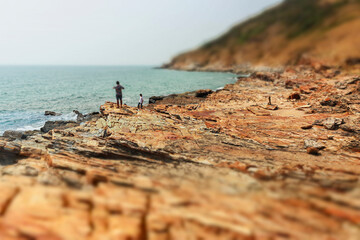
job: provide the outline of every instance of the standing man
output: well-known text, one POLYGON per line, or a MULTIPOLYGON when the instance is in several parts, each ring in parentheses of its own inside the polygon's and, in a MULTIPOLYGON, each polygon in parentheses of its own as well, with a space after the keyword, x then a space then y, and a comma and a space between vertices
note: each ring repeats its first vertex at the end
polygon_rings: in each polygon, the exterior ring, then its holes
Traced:
POLYGON ((121 85, 120 84, 118 80, 116 83, 117 85, 114 87, 112 88, 115 89, 116 93, 117 106, 119 109, 119 101, 120 99, 121 107, 122 109, 122 89, 123 89, 125 88, 121 85))

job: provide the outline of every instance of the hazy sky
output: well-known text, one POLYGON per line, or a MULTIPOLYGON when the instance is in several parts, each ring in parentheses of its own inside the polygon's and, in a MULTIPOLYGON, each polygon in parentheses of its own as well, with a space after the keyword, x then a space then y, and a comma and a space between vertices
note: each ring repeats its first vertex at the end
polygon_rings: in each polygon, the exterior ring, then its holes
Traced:
POLYGON ((36 65, 40 64, 53 65, 132 65, 137 64, 158 65, 168 61, 174 56, 184 51, 192 49, 225 32, 233 25, 247 18, 280 1, 281 0, 0 0, 0 65, 24 64, 36 65))

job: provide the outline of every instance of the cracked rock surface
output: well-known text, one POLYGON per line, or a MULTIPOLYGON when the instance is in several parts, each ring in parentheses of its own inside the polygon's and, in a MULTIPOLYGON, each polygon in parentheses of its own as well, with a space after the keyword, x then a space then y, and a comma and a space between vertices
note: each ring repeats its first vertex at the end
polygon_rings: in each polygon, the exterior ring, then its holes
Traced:
POLYGON ((186 95, 183 101, 181 93, 170 103, 160 101, 139 111, 133 107, 116 108, 116 104, 108 102, 100 107, 102 117, 78 126, 62 129, 53 129, 46 133, 30 136, 26 140, 1 138, 0 146, 0 239, 77 239, 298 239, 357 239, 360 235, 360 145, 359 141, 360 115, 359 76, 347 74, 329 77, 310 68, 292 67, 279 74, 268 73, 272 80, 262 77, 266 73, 256 74, 248 78, 241 78, 234 84, 227 85, 222 89, 198 100, 196 96, 186 95), (307 147, 317 148, 319 155, 307 154, 307 147), (337 104, 322 105, 321 101, 328 98, 337 104), (300 99, 288 99, 295 92, 299 93, 300 99), (270 97, 272 105, 267 105, 270 97))

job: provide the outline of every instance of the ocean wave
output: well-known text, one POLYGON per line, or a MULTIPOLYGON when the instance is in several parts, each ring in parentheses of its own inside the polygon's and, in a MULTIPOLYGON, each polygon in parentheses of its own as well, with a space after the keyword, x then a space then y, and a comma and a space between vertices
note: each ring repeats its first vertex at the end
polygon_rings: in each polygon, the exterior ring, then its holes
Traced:
POLYGON ((59 120, 66 121, 76 121, 77 117, 77 114, 73 113, 75 112, 71 112, 69 113, 63 114, 59 116, 49 116, 48 119, 52 121, 61 121, 59 120))
POLYGON ((71 112, 69 113, 63 114, 59 116, 45 116, 42 119, 35 122, 31 124, 22 126, 17 126, 10 127, 6 129, 2 130, 0 130, 0 135, 2 135, 5 131, 9 130, 22 131, 28 131, 39 130, 45 125, 46 121, 76 121, 77 119, 77 114, 73 113, 75 112, 71 112))
POLYGON ((15 129, 15 131, 27 131, 40 130, 41 127, 43 127, 43 125, 39 126, 35 126, 27 125, 29 126, 20 127, 15 129))

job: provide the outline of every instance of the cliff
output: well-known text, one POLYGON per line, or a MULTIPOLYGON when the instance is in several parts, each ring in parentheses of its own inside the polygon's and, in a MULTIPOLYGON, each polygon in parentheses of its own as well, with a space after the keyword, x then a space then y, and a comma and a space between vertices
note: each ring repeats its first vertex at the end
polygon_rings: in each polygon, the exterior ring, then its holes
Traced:
POLYGON ((261 14, 235 26, 224 35, 206 44, 198 49, 184 53, 176 57, 169 63, 162 66, 165 68, 187 70, 210 71, 236 71, 253 67, 269 66, 274 68, 297 63, 304 57, 325 61, 329 64, 338 65, 354 64, 360 62, 360 50, 359 46, 360 32, 360 0, 287 0, 279 5, 268 10, 261 14))
POLYGON ((234 84, 227 85, 221 90, 215 92, 203 91, 167 97, 140 111, 131 107, 117 109, 115 103, 108 102, 100 107, 101 117, 74 127, 53 129, 48 132, 21 139, 0 139, 0 239, 24 240, 29 239, 245 239, 357 239, 360 235, 360 143, 359 75, 341 73, 336 69, 320 66, 315 68, 299 66, 288 68, 282 73, 257 73, 248 78, 241 78, 234 84))

